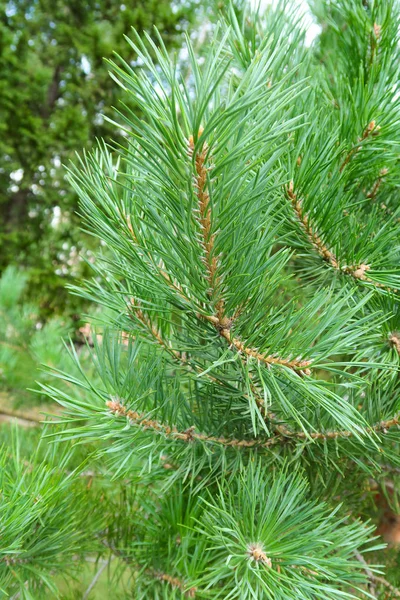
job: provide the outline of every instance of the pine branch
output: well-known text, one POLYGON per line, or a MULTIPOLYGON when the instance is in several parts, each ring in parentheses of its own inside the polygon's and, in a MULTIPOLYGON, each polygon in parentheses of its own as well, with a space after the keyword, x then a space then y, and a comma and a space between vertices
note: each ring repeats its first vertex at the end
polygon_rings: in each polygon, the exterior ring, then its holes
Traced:
POLYGON ((374 598, 378 598, 376 588, 375 581, 375 577, 373 573, 370 569, 367 562, 366 561, 360 552, 356 551, 355 550, 354 554, 357 559, 361 563, 364 565, 364 569, 368 577, 369 581, 368 587, 370 591, 374 598))
POLYGON ((0 420, 2 415, 8 420, 15 419, 21 426, 28 427, 32 427, 43 423, 43 420, 38 417, 32 416, 19 411, 8 410, 4 408, 0 408, 0 420))
POLYGON ((379 172, 379 175, 369 192, 366 195, 366 197, 374 201, 379 190, 384 178, 388 173, 388 169, 384 168, 379 172))
POLYGON ((397 290, 393 290, 382 284, 373 280, 365 274, 371 269, 371 266, 363 263, 359 265, 347 265, 341 266, 340 261, 333 252, 329 249, 315 230, 314 226, 311 224, 310 217, 303 210, 301 201, 294 190, 294 185, 292 180, 286 188, 287 195, 291 203, 297 219, 310 242, 324 261, 328 263, 332 268, 348 275, 359 281, 365 282, 389 292, 397 292, 397 290))
POLYGON ((87 600, 102 574, 106 568, 109 564, 109 562, 108 561, 104 561, 99 568, 95 574, 91 582, 85 592, 82 598, 82 600, 87 600))
POLYGON ((311 375, 310 364, 311 366, 311 361, 307 360, 286 358, 282 358, 278 356, 269 354, 264 354, 255 348, 248 347, 240 340, 232 336, 230 332, 233 322, 232 320, 224 316, 221 321, 217 316, 212 316, 199 314, 200 317, 213 324, 219 333, 229 344, 237 349, 240 354, 244 354, 250 357, 254 358, 268 366, 276 365, 283 366, 298 372, 303 375, 311 375))
MULTIPOLYGON (((199 224, 201 233, 200 243, 204 254, 203 261, 206 268, 209 287, 208 291, 210 298, 217 296, 217 289, 220 282, 218 271, 220 264, 214 253, 215 234, 211 230, 211 216, 210 197, 207 187, 207 171, 206 162, 208 151, 207 145, 203 144, 202 150, 197 152, 194 158, 196 175, 194 179, 194 183, 198 204, 196 220, 199 224)), ((219 333, 227 342, 241 353, 254 358, 268 366, 275 365, 283 366, 309 376, 312 372, 309 368, 311 361, 296 359, 287 359, 271 355, 262 354, 257 349, 248 347, 240 340, 231 336, 230 329, 237 315, 229 318, 225 315, 223 298, 218 298, 216 304, 216 315, 212 316, 199 313, 198 316, 213 324, 219 333)), ((193 136, 189 136, 188 149, 189 157, 193 157, 195 144, 193 136)), ((199 128, 198 137, 202 135, 203 129, 199 128)))
MULTIPOLYGON (((212 232, 210 197, 207 187, 207 175, 209 168, 206 167, 206 162, 208 151, 207 144, 204 143, 202 149, 196 153, 194 159, 196 176, 195 174, 194 181, 195 192, 198 199, 198 206, 196 210, 196 221, 198 222, 201 234, 200 241, 204 255, 203 260, 206 269, 209 288, 208 293, 211 300, 215 295, 216 289, 220 283, 220 278, 218 275, 219 261, 214 252, 215 233, 212 232)), ((216 303, 217 318, 222 319, 224 316, 224 302, 222 298, 219 298, 216 303)), ((192 159, 194 151, 194 138, 190 135, 188 146, 188 154, 192 159)), ((197 135, 200 137, 204 131, 201 127, 197 135)))
POLYGON ((132 307, 135 311, 137 317, 153 337, 154 337, 155 341, 177 360, 181 361, 182 359, 179 353, 175 350, 162 338, 160 333, 157 328, 153 325, 148 316, 144 314, 140 307, 138 306, 138 302, 133 299, 131 299, 132 307))
MULTIPOLYGON (((258 407, 264 412, 264 416, 278 433, 272 438, 277 442, 287 441, 287 438, 302 440, 312 439, 318 441, 353 437, 354 433, 348 430, 337 430, 321 432, 314 432, 294 431, 285 424, 279 421, 275 414, 265 409, 265 403, 261 394, 252 382, 251 387, 258 407)), ((240 354, 244 353, 270 365, 279 364, 296 370, 301 365, 296 361, 291 361, 292 364, 279 358, 257 354, 253 349, 246 348, 240 341, 230 336, 229 329, 218 326, 218 317, 207 316, 199 314, 198 316, 203 318, 212 323, 229 343, 237 348, 240 354), (271 358, 275 362, 268 362, 271 358)), ((152 333, 157 342, 181 364, 192 368, 189 362, 176 351, 172 349, 146 315, 135 305, 136 315, 145 324, 147 329, 152 333)), ((385 433, 389 429, 400 424, 400 414, 387 420, 383 420, 365 429, 365 433, 385 433)), ((400 355, 400 340, 397 332, 389 335, 389 341, 400 355)), ((219 380, 208 373, 205 376, 218 385, 219 380)), ((302 370, 309 365, 310 361, 303 361, 302 370)), ((224 442, 224 438, 219 438, 224 445, 231 445, 224 442)), ((223 317, 228 328, 232 323, 226 323, 227 318, 223 317)), ((194 367, 198 372, 202 371, 199 366, 194 367)), ((310 374, 308 367, 304 374, 310 374)), ((208 441, 215 441, 212 437, 208 441)), ((249 398, 246 393, 244 397, 249 398)), ((124 412, 126 407, 122 407, 124 412)))
MULTIPOLYGON (((354 436, 353 432, 344 430, 342 431, 310 432, 288 432, 284 435, 294 436, 300 439, 306 439, 310 437, 315 440, 325 440, 343 438, 348 438, 354 436)), ((366 433, 387 433, 387 430, 400 424, 400 413, 391 418, 386 420, 383 420, 369 427, 364 428, 366 433)))
POLYGON ((116 400, 107 401, 106 405, 109 409, 111 413, 118 417, 124 417, 133 425, 139 426, 145 430, 149 430, 175 440, 183 441, 187 443, 196 442, 216 444, 228 447, 243 448, 251 448, 253 447, 266 448, 277 443, 278 438, 272 437, 265 441, 254 439, 239 439, 211 436, 201 433, 196 433, 194 425, 184 431, 180 431, 174 426, 167 425, 156 420, 148 419, 145 414, 141 414, 126 408, 120 401, 116 400))
POLYGON ((376 123, 373 119, 368 125, 364 131, 362 135, 358 140, 358 143, 351 148, 343 162, 340 167, 339 171, 342 172, 345 167, 350 161, 355 154, 361 149, 361 143, 371 136, 379 135, 380 125, 376 125, 376 123))
POLYGON ((294 190, 294 184, 292 180, 286 188, 286 192, 290 200, 297 219, 309 240, 317 251, 319 255, 335 269, 339 269, 339 262, 335 255, 324 243, 315 231, 311 223, 308 215, 304 213, 302 206, 302 201, 298 199, 297 195, 294 190))
POLYGON ((177 577, 174 577, 165 573, 160 572, 151 569, 147 569, 145 573, 151 574, 154 578, 167 583, 173 588, 179 590, 183 593, 185 597, 190 598, 196 598, 196 589, 197 588, 193 587, 186 591, 186 586, 182 580, 177 577))
MULTIPOLYGON (((277 425, 275 426, 280 435, 274 435, 265 441, 257 439, 240 439, 210 436, 203 433, 196 433, 193 425, 184 431, 179 431, 176 427, 164 424, 156 420, 148 419, 146 415, 126 408, 120 401, 116 400, 107 401, 106 405, 109 409, 111 413, 118 417, 123 417, 129 420, 131 425, 135 425, 173 439, 183 441, 187 443, 195 441, 205 443, 218 444, 223 446, 240 448, 267 447, 280 443, 287 442, 288 438, 302 440, 310 439, 320 441, 351 437, 355 434, 349 430, 335 431, 315 432, 293 431, 288 429, 286 425, 277 425)), ((381 421, 371 426, 364 429, 365 433, 386 433, 390 428, 400 425, 400 413, 389 419, 381 421)))
MULTIPOLYGON (((204 373, 201 367, 192 363, 187 357, 172 348, 169 343, 162 338, 161 334, 152 322, 148 316, 144 314, 142 310, 136 305, 139 304, 132 299, 131 304, 135 310, 137 318, 144 324, 146 328, 152 335, 157 343, 165 350, 182 366, 203 375, 213 383, 220 386, 224 385, 215 377, 208 372, 204 373)), ((285 434, 290 431, 281 424, 273 423, 276 419, 275 415, 266 409, 264 400, 261 394, 256 390, 255 386, 251 384, 252 390, 258 406, 263 412, 265 418, 273 424, 275 428, 285 434)), ((243 396, 246 400, 250 399, 248 394, 244 393, 243 396)))

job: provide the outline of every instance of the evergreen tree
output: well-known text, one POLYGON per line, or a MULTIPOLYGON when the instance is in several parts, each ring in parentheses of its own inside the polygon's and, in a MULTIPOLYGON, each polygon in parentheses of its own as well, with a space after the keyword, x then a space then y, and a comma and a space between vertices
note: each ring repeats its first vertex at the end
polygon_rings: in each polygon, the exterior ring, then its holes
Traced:
MULTIPOLYGON (((95 277, 76 292, 106 308, 101 341, 95 337, 92 356, 95 377, 82 364, 79 375, 55 373, 68 384, 65 391, 49 384, 42 389, 65 408, 62 424, 52 430, 58 447, 61 441, 94 445, 93 463, 104 477, 98 481, 105 495, 98 522, 87 515, 89 498, 73 505, 77 514, 63 508, 53 552, 68 564, 68 552, 84 555, 89 528, 94 552, 119 558, 132 575, 129 598, 212 598, 294 600, 398 597, 398 572, 389 583, 382 562, 398 557, 384 550, 375 528, 381 512, 376 491, 392 506, 398 506, 399 432, 399 209, 397 200, 399 143, 398 90, 400 8, 397 1, 322 0, 313 6, 324 28, 315 46, 306 48, 301 16, 283 5, 262 15, 228 9, 201 61, 187 40, 191 77, 182 76, 157 33, 154 38, 134 33, 130 44, 143 66, 139 72, 121 58, 111 64, 114 80, 143 114, 142 119, 125 106, 117 118, 125 123, 127 144, 116 159, 104 143, 71 171, 70 178, 79 195, 85 227, 105 243, 94 265, 95 277), (81 541, 71 537, 72 528, 82 528, 81 541)), ((50 586, 56 556, 47 564, 45 539, 54 504, 25 536, 31 504, 20 502, 17 522, 6 525, 9 540, 3 553, 4 589, 25 598, 39 598, 41 586, 50 586)), ((52 480, 53 492, 68 501, 68 483, 52 480)), ((2 486, 10 504, 24 492, 2 486)))

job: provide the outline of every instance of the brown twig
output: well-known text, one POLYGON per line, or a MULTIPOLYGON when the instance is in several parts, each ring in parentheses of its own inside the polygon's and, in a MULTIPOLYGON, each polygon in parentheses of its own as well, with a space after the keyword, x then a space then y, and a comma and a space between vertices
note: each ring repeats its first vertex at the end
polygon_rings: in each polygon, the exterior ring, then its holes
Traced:
POLYGON ((355 154, 360 150, 361 146, 360 144, 372 135, 375 136, 379 134, 380 127, 376 123, 374 120, 368 124, 363 133, 357 144, 351 148, 340 167, 338 172, 342 172, 345 167, 350 161, 354 154, 355 154))
MULTIPOLYGON (((185 597, 190 598, 195 598, 197 589, 196 587, 187 588, 187 586, 183 580, 177 577, 172 576, 159 570, 151 568, 146 568, 144 572, 151 577, 160 581, 168 584, 172 587, 180 590, 185 597)), ((102 544, 112 551, 113 555, 119 558, 131 566, 133 566, 140 570, 140 564, 135 561, 132 557, 126 555, 120 550, 113 545, 109 544, 106 540, 102 539, 102 544)))
POLYGON ((186 585, 182 580, 177 577, 174 577, 170 575, 153 570, 148 569, 146 572, 156 578, 163 582, 168 583, 172 587, 179 590, 188 598, 196 598, 196 591, 197 591, 195 587, 191 587, 190 589, 186 589, 186 585))
POLYGON ((181 360, 180 354, 170 346, 170 344, 165 341, 156 327, 152 323, 147 315, 145 315, 139 305, 139 301, 135 301, 132 297, 131 302, 132 307, 134 310, 136 315, 139 320, 151 334, 159 345, 161 346, 176 359, 181 360))
MULTIPOLYGON (((138 317, 146 327, 146 328, 153 336, 156 342, 165 350, 181 365, 192 371, 203 375, 203 371, 203 370, 199 365, 193 364, 187 356, 171 348, 170 344, 163 339, 160 333, 152 323, 149 317, 143 313, 138 306, 138 302, 132 299, 131 304, 135 310, 138 317)), ((265 404, 264 400, 253 384, 250 384, 258 407, 262 410, 265 418, 272 422, 274 421, 275 415, 266 410, 265 404)), ((205 372, 204 376, 213 383, 217 385, 223 385, 219 380, 208 372, 205 372)), ((284 433, 290 431, 281 424, 276 424, 275 427, 280 431, 284 433)), ((249 401, 249 395, 243 392, 243 397, 249 401)))
POLYGON ((193 425, 184 431, 180 431, 174 426, 167 425, 155 420, 147 418, 145 414, 141 414, 126 408, 117 398, 106 402, 106 405, 112 414, 118 417, 124 417, 132 424, 176 440, 183 441, 187 443, 194 442, 210 443, 230 447, 242 448, 261 447, 265 448, 271 446, 277 442, 276 438, 270 438, 265 441, 254 439, 248 440, 211 436, 201 433, 196 433, 193 425))
MULTIPOLYGON (((315 440, 328 440, 352 437, 353 433, 347 430, 316 432, 293 431, 286 425, 282 423, 277 423, 277 418, 275 414, 265 410, 265 403, 261 394, 252 382, 251 387, 256 402, 258 406, 264 413, 264 417, 268 419, 278 433, 273 439, 277 441, 287 440, 288 438, 304 440, 310 439, 315 440)), ((153 335, 160 346, 166 350, 181 364, 193 370, 193 365, 178 352, 172 349, 167 342, 165 342, 158 331, 147 316, 142 313, 140 309, 136 308, 141 314, 139 317, 153 335)), ((400 415, 397 415, 390 419, 381 421, 365 429, 366 432, 384 433, 392 427, 400 424, 400 415)), ((295 365, 291 365, 275 357, 253 354, 249 353, 253 350, 246 348, 244 350, 239 346, 240 342, 234 338, 229 337, 228 339, 222 334, 230 343, 235 345, 239 351, 252 356, 260 360, 260 357, 266 361, 272 359, 276 362, 266 364, 280 364, 293 369, 295 365)), ((389 341, 396 349, 400 353, 400 336, 395 332, 389 335, 389 341)), ((207 373, 206 377, 216 384, 220 383, 218 379, 207 373)), ((216 326, 216 317, 210 317, 202 316, 207 320, 216 326)), ((296 364, 295 366, 303 369, 307 368, 306 361, 301 364, 296 364)), ((195 364, 194 370, 198 372, 202 372, 201 368, 195 364)), ((244 394, 244 397, 249 400, 248 394, 244 394)))
POLYGON ((230 332, 233 322, 225 317, 221 320, 215 316, 198 313, 198 317, 207 321, 213 325, 219 333, 229 344, 237 349, 240 354, 244 354, 266 364, 267 366, 276 365, 284 366, 305 375, 310 375, 311 373, 310 366, 312 361, 299 359, 283 358, 270 354, 262 354, 259 350, 247 346, 240 340, 232 336, 230 332))
MULTIPOLYGON (((186 442, 198 442, 218 444, 229 447, 244 448, 248 448, 259 447, 263 448, 287 441, 289 439, 323 441, 341 438, 348 438, 354 435, 351 431, 345 430, 334 431, 316 432, 290 431, 285 425, 275 427, 280 433, 265 440, 253 439, 246 440, 240 439, 210 436, 202 433, 196 433, 193 426, 184 431, 180 431, 174 426, 167 425, 152 419, 148 419, 145 414, 141 414, 126 408, 118 399, 105 402, 111 413, 118 417, 123 417, 129 420, 131 424, 139 426, 144 429, 148 429, 176 440, 180 440, 186 442)), ((364 433, 386 433, 390 428, 400 425, 400 413, 392 418, 381 421, 369 427, 365 427, 364 433)))
POLYGON ((297 219, 309 240, 317 251, 319 255, 335 269, 339 269, 339 262, 335 255, 324 243, 320 237, 316 232, 310 221, 310 219, 308 215, 304 213, 302 206, 302 202, 298 197, 294 190, 294 185, 292 180, 286 188, 287 194, 297 218, 297 219))
POLYGON ((37 417, 22 413, 18 411, 8 410, 4 408, 0 408, 0 421, 3 415, 7 420, 15 419, 20 425, 28 427, 29 426, 35 426, 43 423, 43 420, 37 417))
MULTIPOLYGON (((315 432, 288 432, 283 435, 294 436, 299 439, 304 439, 311 438, 314 440, 326 440, 342 438, 348 438, 353 436, 353 432, 346 430, 341 430, 337 431, 315 432)), ((392 427, 400 425, 400 413, 389 419, 380 421, 364 429, 365 433, 378 433, 380 432, 385 434, 392 427)))
MULTIPOLYGON (((195 169, 194 184, 195 191, 198 201, 198 205, 195 211, 195 218, 199 226, 200 232, 199 242, 202 248, 203 254, 203 262, 207 273, 208 289, 208 294, 211 300, 217 296, 217 291, 221 281, 218 271, 220 267, 219 260, 215 253, 215 234, 212 230, 212 215, 210 203, 210 195, 208 189, 208 173, 209 169, 206 165, 208 151, 208 147, 205 142, 201 148, 194 156, 195 169)), ((220 297, 216 299, 216 310, 218 318, 222 319, 224 315, 224 300, 220 297)), ((195 144, 193 136, 190 136, 188 143, 188 154, 193 159, 195 144)), ((197 135, 200 137, 203 131, 201 127, 197 135)))
POLYGON ((373 573, 370 569, 367 562, 366 561, 360 552, 356 551, 355 550, 354 554, 358 561, 364 566, 364 570, 368 577, 369 581, 369 582, 368 586, 369 590, 374 597, 374 598, 378 598, 376 588, 374 577, 375 577, 373 573))
POLYGON ((395 292, 398 290, 393 290, 382 284, 368 277, 367 272, 371 269, 370 265, 363 263, 359 265, 347 265, 341 266, 340 261, 333 252, 329 249, 315 230, 308 215, 303 211, 302 202, 298 197, 294 190, 293 180, 286 188, 286 192, 288 197, 291 202, 296 217, 307 237, 310 242, 324 261, 328 263, 333 268, 352 277, 357 280, 371 284, 376 287, 391 292, 395 292))
POLYGON ((379 172, 379 175, 377 179, 370 190, 366 195, 366 197, 372 200, 375 200, 376 196, 383 181, 383 178, 389 173, 388 169, 384 168, 379 172))
MULTIPOLYGON (((233 318, 229 318, 225 315, 223 298, 218 298, 217 291, 220 281, 220 277, 218 273, 220 266, 218 259, 215 255, 214 250, 215 235, 212 231, 210 197, 207 185, 207 177, 208 169, 206 165, 208 146, 204 143, 201 149, 194 155, 195 171, 194 184, 198 201, 198 207, 196 211, 196 218, 201 232, 200 241, 203 252, 203 261, 207 270, 208 291, 210 298, 217 297, 215 316, 209 316, 199 313, 199 316, 213 324, 221 336, 241 353, 254 358, 268 366, 275 365, 283 366, 306 375, 310 375, 310 361, 298 359, 287 359, 272 355, 263 354, 256 349, 248 347, 240 340, 230 335, 230 329, 238 313, 233 318)), ((188 143, 188 155, 193 158, 195 146, 194 137, 190 135, 188 143)), ((198 137, 202 135, 203 129, 199 128, 198 137)))

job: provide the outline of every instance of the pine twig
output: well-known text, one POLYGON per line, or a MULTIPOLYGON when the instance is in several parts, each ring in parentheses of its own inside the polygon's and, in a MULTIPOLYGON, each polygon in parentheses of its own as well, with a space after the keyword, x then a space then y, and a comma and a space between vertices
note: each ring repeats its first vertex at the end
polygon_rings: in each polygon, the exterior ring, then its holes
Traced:
POLYGON ((294 190, 294 185, 292 180, 286 188, 287 195, 291 203, 297 219, 310 242, 324 261, 328 263, 332 268, 348 275, 359 281, 363 281, 372 285, 390 292, 395 292, 398 290, 393 290, 367 276, 367 272, 371 269, 370 265, 363 263, 359 265, 349 265, 341 266, 339 260, 336 256, 327 246, 316 232, 310 220, 309 215, 303 212, 302 202, 298 197, 294 190))
MULTIPOLYGON (((208 173, 209 169, 206 164, 208 149, 207 144, 203 144, 201 151, 197 152, 194 158, 195 168, 194 185, 195 191, 198 201, 198 205, 195 218, 199 226, 201 235, 199 240, 203 253, 203 261, 207 272, 208 292, 210 299, 214 299, 217 295, 217 289, 220 284, 220 277, 218 273, 220 266, 218 258, 214 251, 215 235, 212 231, 212 216, 210 202, 210 196, 207 185, 208 173)), ((218 298, 216 302, 216 311, 219 319, 222 319, 224 315, 224 299, 218 298)), ((194 143, 194 137, 190 135, 188 145, 188 153, 190 158, 193 158, 195 144, 194 143)), ((202 135, 203 129, 202 126, 198 133, 198 137, 202 135)))
POLYGON ((344 160, 339 169, 339 172, 342 172, 345 167, 350 161, 353 156, 361 149, 360 143, 364 141, 369 137, 379 135, 380 126, 375 124, 377 123, 373 120, 368 124, 363 133, 357 144, 353 146, 346 156, 344 160))
MULTIPOLYGON (((137 316, 146 327, 146 328, 153 336, 156 342, 165 350, 181 365, 192 371, 202 375, 204 374, 206 378, 216 385, 223 385, 219 380, 208 372, 204 373, 201 367, 191 362, 188 358, 181 353, 173 349, 169 343, 162 338, 161 334, 151 321, 148 316, 143 313, 138 307, 136 302, 132 299, 131 304, 135 308, 137 316)), ((258 407, 263 410, 265 418, 266 418, 272 422, 276 419, 273 414, 266 410, 264 401, 262 397, 253 386, 253 391, 258 407)), ((276 425, 276 429, 282 429, 287 432, 288 430, 281 425, 276 425)), ((248 394, 244 393, 243 397, 249 400, 248 394)))
POLYGON ((357 559, 364 565, 364 569, 371 583, 371 590, 376 598, 378 598, 376 590, 376 584, 384 586, 395 598, 400 598, 400 590, 394 586, 384 578, 380 576, 375 575, 369 568, 368 564, 363 557, 358 551, 355 551, 354 554, 357 559))
MULTIPOLYGON (((351 431, 346 430, 319 432, 290 431, 285 425, 276 427, 279 433, 265 440, 254 439, 241 439, 211 436, 203 433, 196 433, 194 425, 184 431, 180 431, 174 426, 167 425, 156 420, 148 419, 146 415, 127 409, 117 398, 106 402, 106 405, 112 414, 118 417, 124 417, 132 424, 176 440, 183 441, 187 443, 192 442, 208 443, 221 445, 226 447, 245 448, 266 448, 279 443, 283 443, 290 439, 323 441, 341 438, 348 438, 354 435, 351 431)), ((386 433, 390 428, 400 425, 400 414, 389 419, 381 421, 369 427, 364 428, 366 433, 386 433)))
MULTIPOLYGON (((285 424, 276 422, 277 418, 275 414, 265 410, 265 403, 263 397, 252 383, 252 390, 258 407, 265 412, 265 418, 269 420, 279 435, 275 435, 273 438, 276 442, 285 441, 289 438, 301 440, 311 439, 317 441, 331 440, 335 439, 352 437, 353 433, 348 430, 331 430, 323 432, 315 432, 293 431, 285 424)), ((159 345, 172 355, 181 364, 187 366, 192 369, 192 365, 178 352, 172 349, 167 342, 163 339, 158 331, 147 316, 143 314, 141 310, 136 307, 136 310, 140 312, 139 319, 145 324, 147 329, 152 333, 159 345)), ((392 427, 400 424, 400 414, 389 419, 381 421, 365 429, 366 432, 384 433, 392 427)), ((255 354, 255 350, 245 348, 245 353, 258 359, 262 359, 269 364, 279 364, 293 368, 301 365, 290 365, 275 357, 255 354), (273 359, 274 363, 268 363, 268 359, 273 359)), ((396 332, 392 332, 389 337, 389 341, 400 355, 400 337, 396 332)), ((216 326, 216 317, 199 315, 216 326)), ((243 352, 240 341, 233 337, 236 346, 239 352, 243 352)), ((219 384, 218 379, 207 373, 206 377, 216 384, 219 384)), ((304 364, 309 361, 303 361, 302 369, 309 366, 304 364)), ((196 371, 201 372, 200 367, 194 366, 196 371)), ((228 341, 232 343, 232 338, 229 336, 228 341)), ((247 395, 244 396, 249 399, 247 395)))
POLYGON ((134 299, 132 299, 131 302, 134 309, 137 317, 145 327, 152 335, 158 344, 161 346, 176 359, 180 360, 180 354, 169 345, 162 337, 160 333, 157 328, 153 325, 148 316, 144 314, 140 307, 138 306, 138 302, 135 303, 134 299))
POLYGON ((364 570, 368 577, 369 581, 368 587, 374 598, 378 598, 377 593, 373 572, 370 570, 368 564, 360 552, 356 550, 354 554, 358 561, 364 566, 364 570))
POLYGON ((117 398, 106 402, 106 405, 111 413, 117 417, 123 417, 129 420, 132 425, 136 425, 146 430, 150 430, 156 433, 164 435, 174 440, 179 440, 187 443, 194 442, 208 443, 221 445, 226 447, 243 448, 251 448, 255 447, 262 448, 266 448, 275 444, 278 440, 275 436, 264 441, 256 439, 240 439, 212 436, 202 433, 196 433, 194 425, 183 431, 179 431, 175 426, 171 426, 152 419, 148 419, 146 415, 127 409, 117 398))
POLYGON ((311 375, 311 371, 310 366, 312 362, 308 360, 281 358, 271 354, 267 355, 260 352, 257 349, 248 347, 240 340, 232 336, 230 332, 230 324, 223 321, 223 322, 214 323, 220 334, 229 344, 233 346, 241 353, 245 354, 250 357, 256 358, 258 361, 262 362, 268 366, 275 365, 283 366, 290 369, 298 372, 303 375, 311 375))
POLYGON ((286 188, 286 191, 298 221, 299 222, 307 237, 317 251, 319 255, 335 269, 339 269, 339 262, 335 255, 324 243, 320 237, 315 231, 311 223, 308 215, 304 213, 302 206, 302 202, 298 197, 294 190, 294 184, 291 180, 289 184, 286 188))
MULTIPOLYGON (((203 261, 207 272, 208 290, 210 299, 216 298, 216 316, 197 315, 213 324, 221 336, 241 353, 254 358, 268 365, 281 365, 307 375, 311 374, 309 367, 312 362, 298 359, 287 359, 261 353, 256 349, 247 347, 242 341, 231 336, 230 329, 234 319, 226 317, 224 310, 224 300, 218 296, 217 289, 220 283, 221 278, 219 274, 220 264, 214 252, 215 235, 212 231, 210 196, 207 187, 207 176, 208 170, 206 163, 208 148, 205 143, 201 150, 194 155, 195 170, 194 185, 198 202, 196 217, 201 233, 200 242, 203 252, 203 261)), ((193 158, 195 145, 193 136, 190 136, 188 142, 188 155, 193 158)), ((199 128, 198 137, 202 135, 203 129, 199 128)))
POLYGON ((24 427, 32 427, 43 423, 43 420, 37 417, 25 414, 18 411, 8 410, 4 408, 0 408, 0 421, 2 415, 8 420, 15 419, 18 423, 20 425, 24 427))
MULTIPOLYGON (((286 432, 281 431, 282 435, 289 437, 295 437, 299 439, 305 439, 310 438, 314 440, 328 440, 342 438, 348 438, 354 435, 351 431, 345 430, 318 432, 293 432, 287 429, 286 432)), ((385 434, 391 428, 400 425, 400 412, 390 419, 380 421, 364 429, 365 433, 381 433, 385 434)))
POLYGON ((379 172, 379 175, 369 192, 365 195, 368 199, 375 200, 376 196, 383 181, 383 178, 389 173, 388 169, 384 168, 379 172))

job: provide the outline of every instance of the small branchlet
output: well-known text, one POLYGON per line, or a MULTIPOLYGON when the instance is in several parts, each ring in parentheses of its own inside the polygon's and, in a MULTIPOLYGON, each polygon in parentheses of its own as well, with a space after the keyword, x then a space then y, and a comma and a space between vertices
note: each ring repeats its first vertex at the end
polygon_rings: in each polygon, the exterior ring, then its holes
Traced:
POLYGON ((153 576, 161 581, 169 584, 173 588, 177 589, 181 591, 185 597, 190 598, 195 598, 196 594, 197 588, 193 587, 186 589, 186 585, 182 580, 177 577, 174 577, 168 574, 159 572, 154 570, 153 576))
POLYGON ((341 165, 338 172, 342 172, 343 170, 350 161, 355 154, 358 153, 361 148, 361 143, 371 136, 375 136, 379 135, 380 126, 376 124, 375 120, 372 120, 367 126, 364 131, 362 135, 358 140, 358 143, 351 148, 341 165))
MULTIPOLYGON (((329 440, 343 438, 349 438, 354 435, 351 431, 345 430, 339 431, 311 432, 301 432, 285 433, 290 437, 295 437, 299 439, 305 439, 310 438, 314 440, 329 440)), ((389 429, 400 424, 400 413, 389 419, 380 421, 369 427, 364 428, 365 433, 381 433, 386 434, 389 429)))
POLYGON ((338 260, 335 255, 324 243, 321 238, 316 232, 310 221, 309 216, 303 211, 302 202, 298 197, 294 189, 294 184, 291 180, 289 184, 286 188, 287 195, 291 203, 297 219, 310 242, 317 251, 319 255, 335 269, 339 269, 339 265, 338 260))
MULTIPOLYGON (((288 440, 305 440, 324 441, 342 438, 349 438, 353 436, 353 432, 347 430, 316 432, 292 431, 284 425, 275 427, 279 433, 267 439, 241 439, 212 436, 202 433, 196 433, 194 425, 183 431, 179 431, 175 426, 167 425, 153 419, 148 419, 146 415, 126 408, 117 397, 106 402, 106 406, 113 415, 127 419, 132 426, 136 426, 164 435, 169 438, 187 443, 197 442, 215 444, 227 447, 240 448, 266 448, 279 443, 284 443, 288 440)), ((400 413, 389 419, 380 421, 369 427, 365 427, 365 433, 381 433, 386 434, 390 428, 400 425, 400 413)))
POLYGON ((302 375, 311 375, 311 361, 298 358, 294 359, 290 358, 284 358, 271 354, 265 354, 254 348, 249 347, 243 342, 237 338, 232 336, 230 330, 232 326, 233 322, 225 317, 221 320, 217 317, 212 315, 204 315, 199 313, 198 316, 212 324, 224 339, 241 354, 254 358, 268 366, 277 365, 285 367, 297 372, 302 375))
POLYGON ((309 215, 303 212, 302 205, 302 201, 298 199, 297 195, 294 190, 294 185, 292 180, 286 188, 286 192, 288 197, 291 202, 296 217, 309 241, 324 261, 326 262, 334 269, 351 276, 357 280, 366 282, 373 285, 374 287, 383 289, 390 292, 398 292, 389 288, 383 284, 379 283, 368 277, 366 273, 371 269, 370 265, 363 263, 359 265, 347 265, 341 266, 340 262, 336 255, 331 251, 316 232, 314 227, 311 222, 309 215))
POLYGON ((140 427, 145 430, 150 430, 156 433, 164 435, 170 439, 179 440, 187 443, 196 442, 216 444, 228 447, 241 448, 251 448, 253 447, 266 448, 278 442, 277 437, 271 437, 266 440, 260 439, 240 439, 212 436, 202 433, 196 433, 194 425, 183 431, 179 431, 176 427, 165 424, 153 419, 149 419, 146 415, 126 408, 117 397, 105 403, 110 412, 117 417, 125 417, 131 425, 140 427))
POLYGON ((365 196, 373 201, 376 197, 380 187, 383 181, 383 178, 389 173, 388 169, 384 168, 379 172, 379 175, 369 192, 365 196))
POLYGON ((135 314, 138 320, 143 324, 145 328, 152 336, 156 342, 170 353, 175 358, 180 361, 181 357, 180 354, 170 346, 170 344, 163 339, 159 331, 153 324, 148 316, 144 314, 142 310, 138 301, 133 298, 131 300, 131 307, 135 314))
MULTIPOLYGON (((222 280, 218 274, 219 264, 219 257, 215 255, 214 247, 215 243, 215 234, 212 230, 212 214, 210 202, 210 195, 208 189, 208 173, 209 169, 206 165, 208 150, 208 145, 204 143, 201 150, 197 152, 194 158, 195 168, 195 174, 193 183, 198 200, 198 204, 195 214, 195 219, 199 226, 201 234, 199 240, 203 253, 203 262, 207 271, 208 293, 210 299, 215 299, 217 290, 222 280)), ((188 142, 188 154, 192 159, 195 145, 193 136, 190 136, 188 142)), ((216 305, 218 315, 222 318, 224 303, 222 298, 217 298, 216 305)), ((203 128, 201 127, 198 133, 198 137, 202 136, 203 128)))

